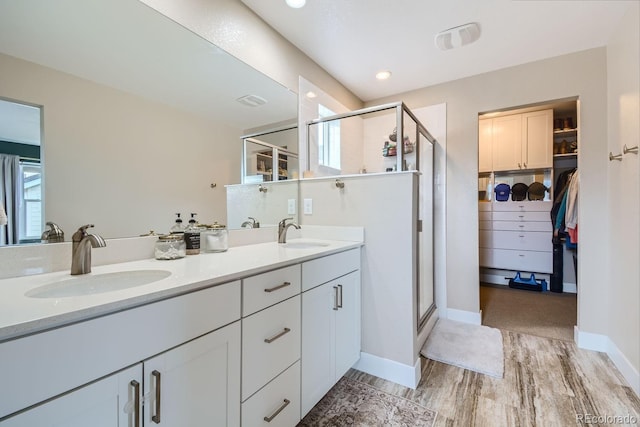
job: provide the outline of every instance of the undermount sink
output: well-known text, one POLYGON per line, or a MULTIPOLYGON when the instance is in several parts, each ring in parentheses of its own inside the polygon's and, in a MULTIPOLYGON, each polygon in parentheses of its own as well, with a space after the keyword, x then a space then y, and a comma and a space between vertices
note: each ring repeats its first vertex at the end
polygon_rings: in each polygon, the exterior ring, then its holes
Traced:
POLYGON ((46 284, 28 291, 24 296, 35 298, 54 298, 80 296, 97 294, 136 287, 152 283, 161 280, 170 276, 171 272, 164 270, 135 270, 110 273, 81 275, 61 280, 46 284))
POLYGON ((293 241, 285 243, 282 245, 287 248, 306 249, 324 247, 329 246, 329 244, 328 243, 308 241, 293 241))

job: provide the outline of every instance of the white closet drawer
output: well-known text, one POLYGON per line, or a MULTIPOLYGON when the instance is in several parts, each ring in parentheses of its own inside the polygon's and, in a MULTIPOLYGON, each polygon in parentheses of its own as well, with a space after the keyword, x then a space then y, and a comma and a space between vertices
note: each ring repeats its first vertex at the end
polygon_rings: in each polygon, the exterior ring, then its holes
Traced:
POLYGON ((353 271, 360 269, 360 249, 358 248, 316 259, 303 263, 302 268, 302 290, 303 292, 322 284, 347 274, 353 271))
POLYGON ((265 310, 256 313, 242 320, 242 402, 300 358, 301 338, 300 332, 301 320, 301 303, 300 294, 265 310))
POLYGON ((249 315, 300 293, 301 285, 301 269, 300 265, 291 266, 243 279, 243 316, 249 315))
POLYGON ((491 254, 487 257, 485 252, 486 262, 491 265, 484 265, 487 267, 494 268, 529 272, 552 273, 553 269, 553 256, 552 252, 527 251, 521 251, 497 249, 493 249, 491 254))
POLYGON ((479 223, 479 229, 482 230, 492 230, 493 226, 492 225, 492 221, 480 220, 479 223))
POLYGON ((479 233, 479 247, 482 248, 492 248, 494 247, 493 242, 493 233, 495 233, 491 230, 480 230, 479 233))
POLYGON ((289 427, 297 425, 300 420, 300 362, 298 361, 277 377, 245 402, 242 405, 242 423, 243 427, 271 426, 278 427, 289 427), (271 420, 266 422, 265 417, 271 420))
POLYGON ((492 247, 498 249, 508 249, 534 251, 547 251, 551 252, 553 250, 552 241, 552 233, 547 232, 505 231, 494 231, 492 233, 492 247))
MULTIPOLYGON (((545 232, 552 232, 552 226, 550 220, 545 222, 539 221, 493 221, 491 225, 493 230, 512 231, 522 231, 545 232)), ((487 225, 480 224, 480 230, 487 225)))
POLYGON ((492 216, 494 221, 525 221, 546 222, 551 223, 550 215, 550 211, 535 211, 529 212, 528 210, 524 212, 494 212, 492 216))
POLYGON ((494 250, 490 248, 484 248, 480 247, 479 250, 479 266, 482 267, 492 268, 496 268, 494 264, 494 250))
POLYGON ((478 205, 478 210, 481 212, 490 212, 492 209, 492 203, 490 202, 479 202, 478 205))
POLYGON ((487 212, 479 211, 479 220, 482 221, 490 221, 492 218, 492 212, 487 212))
POLYGON ((552 205, 552 201, 531 201, 525 200, 523 201, 513 201, 497 202, 493 203, 493 210, 494 212, 498 211, 533 212, 533 211, 550 212, 552 205))

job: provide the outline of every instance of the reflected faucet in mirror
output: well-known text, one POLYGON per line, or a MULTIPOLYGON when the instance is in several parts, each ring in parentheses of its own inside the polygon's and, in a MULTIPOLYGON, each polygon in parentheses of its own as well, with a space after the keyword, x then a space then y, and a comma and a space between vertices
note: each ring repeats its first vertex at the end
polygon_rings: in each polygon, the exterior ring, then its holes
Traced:
POLYGON ((286 243, 286 236, 288 228, 293 226, 295 228, 299 230, 301 227, 297 224, 293 222, 288 223, 286 222, 294 219, 292 218, 284 218, 286 219, 282 219, 279 223, 278 234, 278 243, 282 243, 282 244, 286 243))
POLYGON ((249 221, 245 221, 241 224, 241 228, 260 228, 260 222, 256 220, 256 219, 252 217, 248 217, 249 221))
POLYGON ((86 232, 87 228, 93 228, 94 224, 88 224, 80 227, 72 236, 72 256, 71 275, 77 275, 91 273, 91 248, 103 247, 107 246, 104 238, 96 234, 91 234, 86 232))
POLYGON ((62 229, 55 223, 51 222, 46 222, 46 226, 50 228, 42 232, 41 239, 41 243, 57 243, 64 242, 64 233, 62 229))

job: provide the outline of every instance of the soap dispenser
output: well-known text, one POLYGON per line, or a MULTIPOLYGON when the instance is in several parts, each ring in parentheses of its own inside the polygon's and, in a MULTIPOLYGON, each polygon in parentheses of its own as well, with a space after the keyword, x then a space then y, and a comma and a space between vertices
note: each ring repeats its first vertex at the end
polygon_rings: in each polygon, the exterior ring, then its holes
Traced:
POLYGON ((170 232, 171 234, 180 233, 184 233, 186 227, 183 225, 183 221, 180 216, 182 215, 180 213, 176 213, 177 219, 176 217, 175 224, 171 227, 170 232))
POLYGON ((191 217, 188 225, 184 232, 184 236, 186 244, 186 251, 187 255, 194 255, 200 253, 200 233, 202 229, 197 222, 195 218, 196 213, 191 213, 191 217))

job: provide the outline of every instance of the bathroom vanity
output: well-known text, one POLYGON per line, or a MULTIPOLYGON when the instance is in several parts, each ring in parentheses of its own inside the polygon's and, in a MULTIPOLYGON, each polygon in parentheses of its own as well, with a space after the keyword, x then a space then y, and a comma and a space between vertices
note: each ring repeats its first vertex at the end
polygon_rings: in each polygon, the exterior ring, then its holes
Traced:
POLYGON ((0 280, 0 423, 1 427, 50 425, 91 426, 248 426, 261 425, 294 426, 360 357, 360 260, 361 242, 292 240, 289 244, 265 243, 232 248, 227 252, 194 256, 174 261, 147 260, 95 267, 92 276, 122 275, 122 281, 143 271, 167 271, 171 274, 147 284, 135 284, 125 288, 70 297, 57 296, 58 288, 68 286, 68 272, 63 272, 0 280))

